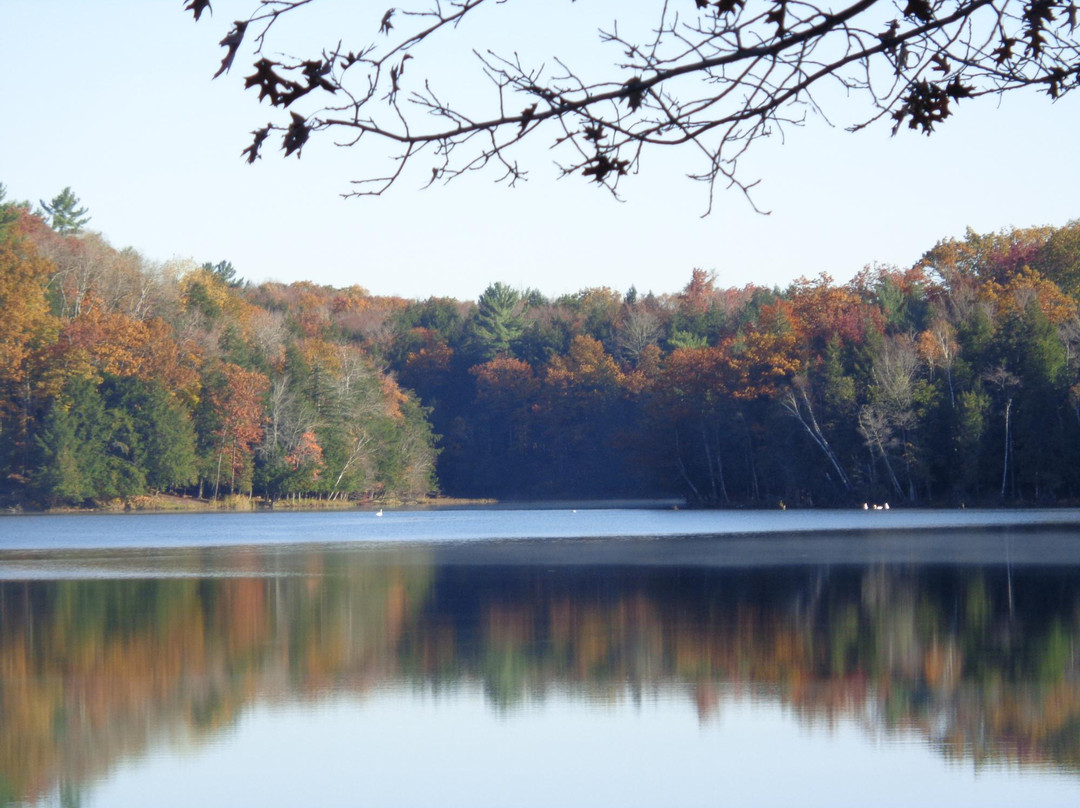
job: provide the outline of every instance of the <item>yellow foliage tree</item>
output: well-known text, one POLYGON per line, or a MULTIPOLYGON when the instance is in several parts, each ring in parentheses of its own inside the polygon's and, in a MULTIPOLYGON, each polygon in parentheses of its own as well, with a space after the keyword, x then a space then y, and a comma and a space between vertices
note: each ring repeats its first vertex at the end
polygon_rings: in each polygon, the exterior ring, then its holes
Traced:
POLYGON ((45 286, 54 267, 42 258, 30 242, 17 237, 0 242, 0 357, 0 382, 19 383, 25 380, 28 358, 32 352, 55 336, 57 321, 50 315, 45 286))

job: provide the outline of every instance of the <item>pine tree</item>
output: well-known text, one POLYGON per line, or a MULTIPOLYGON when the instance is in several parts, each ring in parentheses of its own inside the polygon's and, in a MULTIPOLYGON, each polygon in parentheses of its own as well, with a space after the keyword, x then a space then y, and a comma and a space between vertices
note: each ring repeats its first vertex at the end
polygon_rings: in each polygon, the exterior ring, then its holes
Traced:
MULTIPOLYGON (((159 441, 146 442, 141 432, 147 429, 146 416, 134 405, 131 412, 122 406, 111 407, 96 384, 89 379, 75 378, 68 381, 61 396, 54 402, 38 437, 39 462, 34 484, 42 500, 51 504, 66 503, 79 504, 88 500, 134 496, 146 490, 147 470, 167 479, 168 475, 158 467, 170 460, 159 441)), ((109 379, 104 392, 116 394, 116 380, 109 379)), ((181 482, 190 482, 191 472, 180 472, 181 482)), ((136 405, 140 404, 133 395, 124 403, 136 405)))
POLYGON ((75 196, 70 187, 65 187, 65 188, 48 203, 41 199, 40 204, 49 217, 51 226, 59 233, 63 235, 76 234, 82 231, 84 225, 92 218, 87 215, 88 211, 85 207, 79 207, 80 200, 75 196))
POLYGON ((130 419, 131 439, 113 442, 114 447, 122 444, 128 447, 127 455, 140 474, 144 475, 146 485, 155 490, 165 490, 189 485, 195 482, 197 474, 196 463, 195 432, 190 417, 179 403, 172 399, 159 383, 143 381, 134 377, 108 379, 104 391, 108 405, 116 411, 116 423, 123 425, 125 418, 130 419))
POLYGON ((521 336, 525 325, 522 315, 522 302, 520 293, 507 285, 497 282, 487 288, 480 298, 473 324, 473 337, 477 353, 484 360, 510 352, 513 345, 521 336))
POLYGON ((201 266, 201 268, 213 274, 225 284, 231 288, 238 288, 244 286, 244 279, 238 276, 235 267, 226 259, 215 264, 208 262, 204 262, 201 266))
POLYGON ((80 459, 80 440, 76 432, 75 420, 63 406, 55 405, 46 419, 41 433, 38 438, 41 455, 40 464, 34 479, 35 486, 48 503, 66 502, 81 502, 92 496, 92 489, 81 468, 80 459))
POLYGON ((105 407, 93 382, 83 379, 72 379, 66 384, 63 396, 55 401, 44 423, 44 427, 38 438, 40 461, 34 484, 46 502, 79 504, 96 496, 101 481, 105 476, 105 457, 109 439, 105 407))

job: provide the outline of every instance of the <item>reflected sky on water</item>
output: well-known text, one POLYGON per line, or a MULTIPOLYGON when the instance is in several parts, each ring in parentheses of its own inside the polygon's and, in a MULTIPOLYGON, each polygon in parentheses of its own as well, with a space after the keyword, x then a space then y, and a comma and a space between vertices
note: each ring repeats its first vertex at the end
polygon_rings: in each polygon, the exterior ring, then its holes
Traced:
MULTIPOLYGON (((47 550, 56 522, 43 518, 0 520, 0 546, 14 523, 25 538, 39 524, 45 534, 0 552, 0 805, 789 805, 1016 805, 1076 805, 1080 797, 1080 539, 1066 524, 968 530, 714 537, 347 543, 331 515, 319 514, 330 543, 278 539, 268 545, 221 545, 213 532, 201 544, 123 547, 112 519, 61 519, 81 541, 77 550, 47 550)), ((198 516, 145 523, 180 525, 186 538, 222 521, 198 516)), ((607 516, 613 536, 633 536, 635 514, 607 516)), ((543 517, 517 511, 503 526, 504 536, 543 517)), ((254 515, 224 521, 245 536, 266 519, 254 515)))
POLYGON ((481 690, 464 686, 438 696, 381 691, 364 700, 333 698, 314 705, 258 706, 242 716, 235 727, 203 748, 173 750, 123 765, 97 787, 89 805, 138 805, 151 792, 157 806, 226 805, 426 805, 436 806, 667 805, 787 805, 828 806, 842 804, 910 806, 939 804, 944 794, 952 805, 1076 805, 1076 778, 1048 772, 1031 773, 1005 764, 977 767, 969 761, 946 764, 914 734, 905 733, 869 740, 865 728, 850 720, 793 727, 792 716, 778 702, 735 695, 723 698, 723 712, 702 723, 691 703, 668 691, 601 704, 559 695, 503 713, 491 711, 481 690))

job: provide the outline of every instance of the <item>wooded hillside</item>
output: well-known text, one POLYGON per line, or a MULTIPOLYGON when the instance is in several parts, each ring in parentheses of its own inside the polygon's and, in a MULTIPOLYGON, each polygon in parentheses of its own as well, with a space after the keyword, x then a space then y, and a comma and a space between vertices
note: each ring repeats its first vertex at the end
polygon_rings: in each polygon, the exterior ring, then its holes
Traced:
POLYGON ((115 251, 99 235, 60 234, 23 208, 8 206, 0 248, 0 411, 0 497, 10 503, 37 505, 82 504, 163 491, 182 492, 208 498, 237 492, 275 498, 299 493, 335 499, 422 495, 434 490, 434 441, 424 411, 346 325, 374 304, 359 288, 329 293, 306 284, 247 288, 235 279, 231 265, 153 264, 131 250, 115 251))
POLYGON ((229 262, 153 264, 132 250, 115 250, 99 234, 61 233, 21 205, 0 207, 0 495, 7 504, 80 504, 166 490, 210 497, 236 492, 271 498, 300 495, 339 499, 431 493, 521 499, 681 495, 706 505, 843 505, 882 501, 947 504, 1062 502, 1080 497, 1080 224, 981 234, 940 242, 911 268, 871 267, 844 285, 824 275, 780 288, 721 288, 715 274, 695 269, 680 293, 659 295, 595 287, 554 299, 494 282, 476 303, 436 298, 420 301, 371 296, 358 286, 340 289, 308 283, 244 283, 229 262))

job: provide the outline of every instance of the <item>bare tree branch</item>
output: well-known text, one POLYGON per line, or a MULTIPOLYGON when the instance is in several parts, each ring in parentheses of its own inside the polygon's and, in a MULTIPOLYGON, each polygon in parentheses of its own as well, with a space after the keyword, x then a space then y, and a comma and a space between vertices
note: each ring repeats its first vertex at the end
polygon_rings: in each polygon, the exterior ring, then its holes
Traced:
MULTIPOLYGON (((434 84, 442 69, 459 59, 466 25, 495 27, 525 0, 430 0, 427 8, 372 10, 371 40, 352 51, 339 41, 316 56, 268 58, 270 35, 288 33, 277 24, 317 0, 254 0, 249 18, 235 22, 220 43, 227 49, 217 75, 228 72, 248 39, 254 71, 244 83, 286 116, 257 131, 243 154, 254 163, 270 133, 280 133, 284 155, 299 154, 312 139, 330 135, 336 142, 390 162, 355 180, 351 195, 380 195, 400 180, 418 160, 426 185, 496 166, 499 180, 513 184, 527 176, 517 157, 520 144, 539 140, 552 148, 560 175, 583 177, 617 194, 622 179, 640 169, 642 155, 662 147, 687 147, 697 153, 702 168, 689 176, 708 186, 709 208, 718 183, 749 196, 756 180, 744 178, 739 163, 752 144, 803 124, 809 115, 842 117, 852 131, 888 118, 895 134, 902 126, 930 135, 965 99, 1026 89, 1043 90, 1054 100, 1080 86, 1080 46, 1076 37, 1076 0, 852 0, 836 5, 795 0, 655 0, 655 23, 636 35, 623 33, 618 22, 599 32, 597 45, 608 67, 603 77, 575 70, 553 52, 549 64, 528 64, 517 54, 470 47, 476 81, 465 89, 469 104, 448 100, 434 84), (480 99, 482 115, 466 111, 480 99)), ((545 6, 572 26, 586 3, 550 3, 545 6)), ((185 3, 197 20, 208 2, 185 3)))

